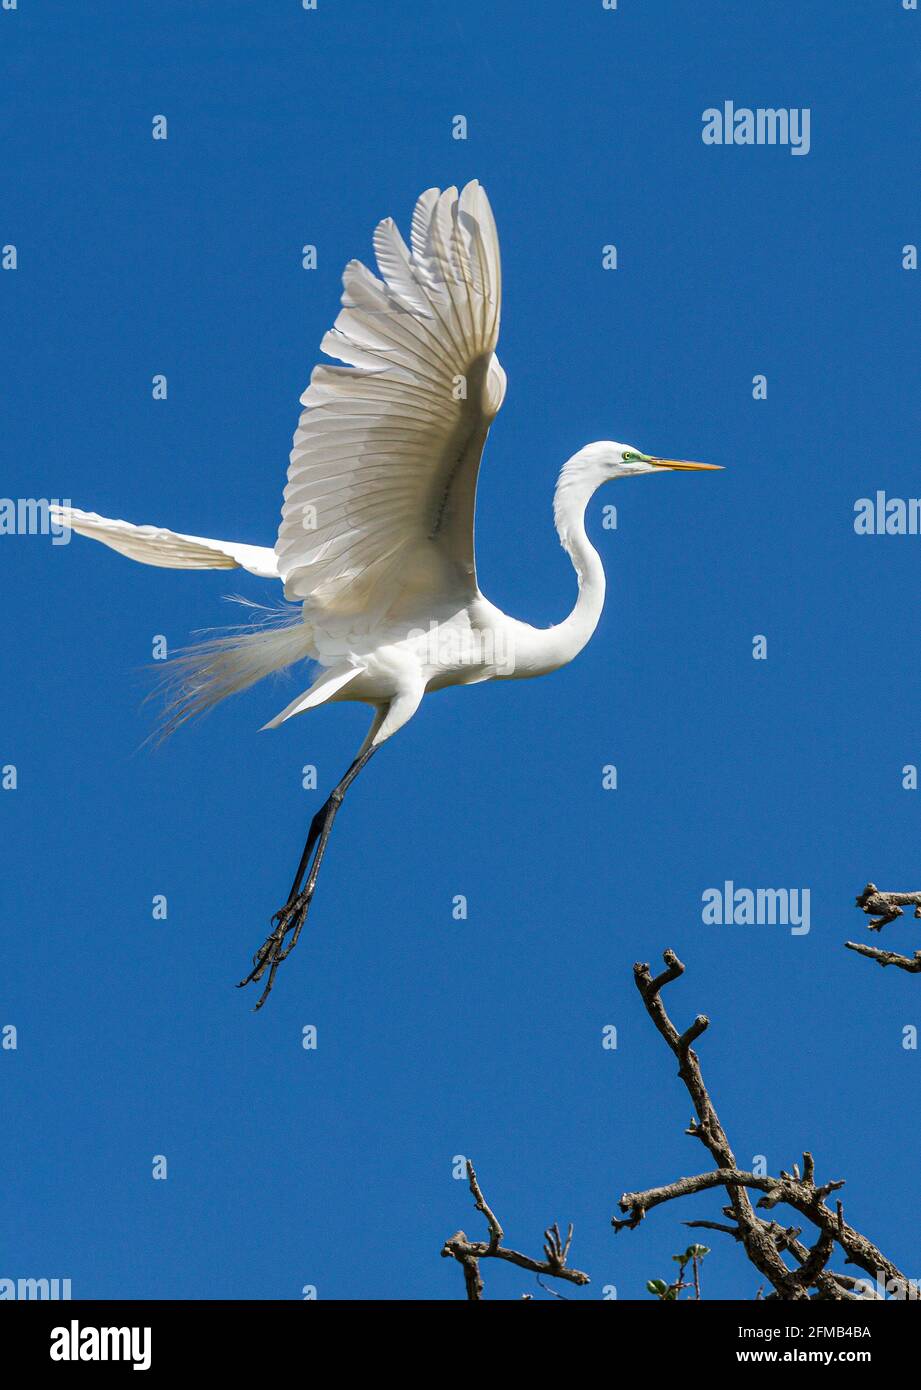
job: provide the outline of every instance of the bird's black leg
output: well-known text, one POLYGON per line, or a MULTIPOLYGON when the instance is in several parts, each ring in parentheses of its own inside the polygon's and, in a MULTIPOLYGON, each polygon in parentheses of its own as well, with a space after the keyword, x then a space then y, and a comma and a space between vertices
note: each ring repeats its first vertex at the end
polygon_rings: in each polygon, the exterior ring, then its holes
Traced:
POLYGON ((349 787, 372 756, 376 746, 372 745, 355 760, 312 820, 300 862, 285 906, 272 916, 273 930, 255 956, 252 971, 238 983, 241 987, 260 980, 268 969, 268 977, 263 992, 255 1006, 256 1010, 261 1008, 272 989, 278 968, 294 948, 305 923, 316 886, 320 866, 327 846, 335 816, 349 787))

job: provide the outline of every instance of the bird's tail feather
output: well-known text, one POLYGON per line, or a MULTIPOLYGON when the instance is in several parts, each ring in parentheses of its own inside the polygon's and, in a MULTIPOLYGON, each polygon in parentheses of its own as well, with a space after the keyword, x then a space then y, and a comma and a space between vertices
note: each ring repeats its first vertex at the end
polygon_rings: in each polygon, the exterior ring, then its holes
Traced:
POLYGON ((205 713, 229 696, 242 692, 263 678, 299 662, 316 656, 312 628, 304 622, 300 607, 264 610, 255 622, 221 630, 221 635, 211 637, 181 650, 169 660, 165 674, 157 689, 165 698, 162 716, 154 734, 159 741, 165 739, 188 720, 205 713))
POLYGON ((271 720, 263 726, 264 730, 277 728, 288 719, 333 698, 337 692, 362 673, 366 667, 351 661, 346 665, 324 669, 310 688, 302 693, 271 720))

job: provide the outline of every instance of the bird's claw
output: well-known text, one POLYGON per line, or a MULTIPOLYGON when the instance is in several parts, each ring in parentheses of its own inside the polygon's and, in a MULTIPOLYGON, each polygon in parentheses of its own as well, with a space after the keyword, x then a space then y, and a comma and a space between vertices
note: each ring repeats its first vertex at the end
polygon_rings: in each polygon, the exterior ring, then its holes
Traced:
POLYGON ((303 891, 272 916, 273 930, 253 957, 253 968, 247 976, 239 982, 238 987, 243 987, 253 982, 259 982, 268 968, 269 974, 265 987, 255 1006, 255 1011, 260 1010, 271 991, 278 968, 294 948, 304 924, 312 895, 303 891), (285 942, 290 934, 291 939, 286 946, 285 942))

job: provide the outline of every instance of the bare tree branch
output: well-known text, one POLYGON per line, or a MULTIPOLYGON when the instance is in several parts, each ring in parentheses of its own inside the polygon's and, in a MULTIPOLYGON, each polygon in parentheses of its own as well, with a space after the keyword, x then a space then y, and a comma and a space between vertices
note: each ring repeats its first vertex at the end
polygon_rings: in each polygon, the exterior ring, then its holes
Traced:
MULTIPOLYGON (((898 893, 881 891, 872 883, 868 883, 861 894, 855 900, 856 906, 873 919, 868 924, 869 931, 880 931, 883 927, 903 915, 903 906, 915 905, 914 918, 921 918, 921 892, 898 893)), ((854 942, 849 940, 845 945, 847 949, 873 960, 882 967, 894 966, 908 973, 921 973, 921 950, 914 952, 912 957, 854 942)))
MULTIPOLYGON (((823 1299, 846 1300, 855 1299, 858 1281, 852 1277, 822 1269, 816 1274, 815 1287, 823 1299)), ((802 1228, 796 1227, 783 1228, 775 1222, 764 1222, 767 1230, 774 1239, 779 1251, 789 1251, 802 1267, 809 1257, 810 1251, 798 1238, 802 1228)), ((684 1222, 687 1227, 714 1230, 727 1234, 738 1242, 742 1238, 736 1225, 702 1220, 684 1222)), ((730 1216, 732 1208, 724 1208, 725 1215, 730 1216)), ((776 1294, 770 1294, 769 1299, 776 1298, 776 1294)))
POLYGON ((582 1286, 590 1282, 588 1275, 566 1265, 574 1229, 570 1223, 565 1240, 556 1222, 544 1232, 544 1261, 539 1261, 502 1245, 504 1234, 503 1228, 485 1200, 472 1163, 467 1160, 467 1171, 469 1187, 476 1209, 484 1215, 489 1231, 489 1241, 470 1241, 462 1230, 457 1232, 445 1242, 441 1252, 442 1257, 452 1257, 462 1265, 468 1301, 481 1301, 484 1287, 478 1262, 485 1258, 499 1258, 538 1275, 546 1275, 582 1286))
POLYGON ((921 892, 898 893, 881 891, 872 883, 868 883, 861 894, 855 900, 856 906, 869 916, 877 915, 877 919, 868 923, 868 930, 877 931, 903 914, 902 907, 913 904, 915 908, 914 917, 921 918, 921 892))
POLYGON ((871 947, 864 944, 847 941, 844 946, 849 949, 874 960, 882 967, 893 965, 909 973, 921 973, 921 950, 915 952, 912 958, 892 951, 871 947))
MULTIPOLYGON (((700 1015, 684 1034, 680 1035, 668 1016, 660 997, 661 989, 684 973, 684 967, 674 952, 667 950, 663 957, 667 969, 653 980, 648 964, 638 963, 634 966, 634 979, 650 1017, 678 1060, 678 1072, 691 1097, 697 1118, 686 1131, 704 1143, 720 1169, 738 1172, 734 1155, 706 1089, 697 1057, 690 1045, 708 1026, 707 1018, 700 1015)), ((756 1215, 743 1185, 728 1183, 726 1189, 748 1258, 776 1289, 789 1290, 788 1297, 804 1297, 756 1215)), ((621 1198, 620 1209, 631 1214, 626 1221, 613 1221, 616 1230, 635 1225, 642 1219, 649 1204, 643 1200, 644 1194, 631 1194, 632 1200, 621 1198)), ((702 1186, 716 1185, 707 1174, 701 1179, 683 1179, 684 1184, 698 1182, 702 1186)), ((659 1202, 683 1193, 660 1188, 659 1202)))
POLYGON ((491 1256, 495 1254, 504 1237, 504 1232, 500 1224, 486 1202, 479 1185, 472 1163, 468 1161, 467 1168, 470 1191, 474 1198, 476 1209, 482 1213, 486 1219, 490 1234, 489 1244, 486 1254, 491 1256))
POLYGON ((618 1204, 625 1217, 611 1219, 616 1231, 636 1227, 650 1209, 667 1202, 716 1187, 725 1187, 730 1203, 724 1212, 735 1224, 693 1223, 724 1231, 741 1243, 751 1264, 770 1282, 776 1298, 795 1300, 808 1299, 812 1288, 823 1298, 845 1298, 855 1282, 825 1269, 837 1245, 850 1263, 858 1265, 875 1279, 882 1276, 895 1291, 908 1292, 908 1280, 876 1246, 845 1222, 840 1201, 832 1212, 824 1199, 844 1185, 841 1179, 816 1185, 814 1157, 808 1152, 803 1153, 802 1176, 798 1166, 776 1178, 739 1169, 704 1082, 698 1059, 690 1044, 708 1027, 708 1020, 702 1015, 681 1035, 670 1020, 660 997, 661 990, 685 971, 674 952, 664 952, 666 970, 653 980, 649 965, 638 963, 634 968, 635 982, 651 1019, 678 1060, 678 1072, 692 1100, 696 1114, 686 1133, 702 1141, 716 1164, 716 1170, 678 1179, 670 1184, 640 1192, 624 1193, 618 1204), (749 1191, 762 1192, 756 1207, 769 1210, 782 1203, 806 1217, 819 1231, 811 1248, 798 1241, 798 1232, 761 1218, 752 1206, 749 1191), (788 1251, 798 1263, 792 1270, 781 1257, 788 1251))

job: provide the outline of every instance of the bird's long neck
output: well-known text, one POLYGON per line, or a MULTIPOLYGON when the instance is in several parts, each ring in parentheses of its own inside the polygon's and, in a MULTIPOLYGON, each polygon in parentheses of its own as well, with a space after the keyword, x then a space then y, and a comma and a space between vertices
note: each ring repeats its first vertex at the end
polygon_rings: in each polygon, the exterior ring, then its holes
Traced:
POLYGON ((565 464, 558 478, 554 498, 554 520, 561 544, 570 557, 577 574, 579 589, 576 604, 569 616, 561 623, 550 629, 557 666, 572 661, 593 635, 601 615, 605 594, 605 577, 601 559, 587 537, 584 521, 586 508, 593 494, 606 478, 604 472, 586 466, 585 461, 577 455, 565 464))

